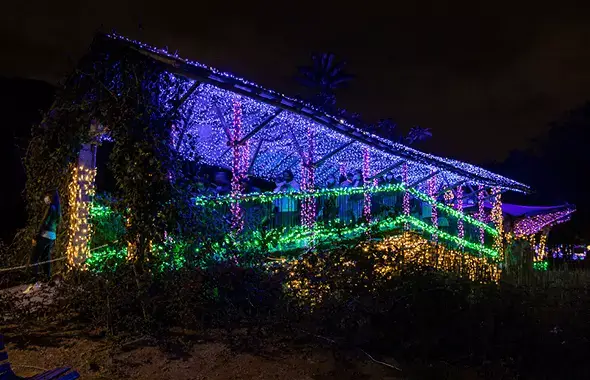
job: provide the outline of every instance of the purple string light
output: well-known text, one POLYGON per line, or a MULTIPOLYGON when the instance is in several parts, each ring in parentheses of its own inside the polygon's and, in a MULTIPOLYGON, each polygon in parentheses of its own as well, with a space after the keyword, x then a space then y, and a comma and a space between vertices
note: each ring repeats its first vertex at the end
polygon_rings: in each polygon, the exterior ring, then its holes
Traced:
POLYGON ((272 96, 281 98, 285 102, 301 105, 305 109, 311 110, 334 122, 336 122, 356 134, 376 140, 390 147, 395 150, 402 152, 410 157, 415 157, 417 162, 427 160, 453 167, 461 172, 467 173, 495 183, 501 187, 517 191, 525 191, 528 187, 522 184, 473 165, 466 163, 425 153, 403 145, 380 137, 367 132, 347 122, 339 117, 335 117, 316 107, 300 100, 263 87, 257 84, 234 75, 203 64, 199 62, 185 59, 180 57, 175 53, 169 53, 167 49, 162 49, 113 33, 107 35, 108 38, 131 44, 140 49, 154 53, 163 57, 174 59, 179 63, 198 68, 208 71, 211 78, 217 80, 217 78, 226 78, 237 82, 243 86, 247 86, 266 93, 272 96))
MULTIPOLYGON (((240 101, 234 100, 233 105, 233 127, 231 133, 231 137, 230 144, 232 148, 232 169, 231 192, 232 196, 239 197, 243 192, 244 163, 245 163, 243 150, 238 143, 241 138, 242 114, 240 101)), ((240 202, 234 202, 231 204, 232 224, 232 229, 236 232, 241 232, 244 227, 244 219, 243 210, 240 202)))
MULTIPOLYGON (((463 212, 463 186, 459 185, 456 190, 456 198, 457 202, 456 206, 457 210, 461 213, 462 216, 463 212)), ((457 222, 458 235, 460 239, 463 239, 465 233, 463 219, 458 217, 457 222)))
MULTIPOLYGON (((363 186, 367 189, 370 187, 369 180, 371 176, 370 163, 370 153, 368 148, 363 149, 363 166, 362 170, 363 178, 363 186)), ((363 211, 363 215, 367 221, 370 221, 371 215, 371 195, 367 190, 364 195, 363 211)))
MULTIPOLYGON (((436 176, 432 176, 429 180, 428 185, 428 194, 432 200, 431 209, 431 220, 434 227, 438 229, 438 210, 436 206, 436 176)), ((432 239, 434 242, 438 241, 438 236, 436 233, 432 235, 432 239)), ((434 169, 431 169, 431 175, 434 171, 434 169)))
MULTIPOLYGON (((315 137, 312 125, 308 125, 307 131, 308 147, 308 151, 304 153, 302 169, 302 185, 301 187, 303 191, 313 191, 315 184, 315 171, 313 166, 315 149, 315 137)), ((302 204, 302 224, 306 227, 311 228, 315 225, 316 207, 315 199, 311 197, 307 198, 304 198, 302 204)))
MULTIPOLYGON (((404 215, 409 216, 411 211, 410 206, 410 194, 408 190, 404 191, 403 200, 403 209, 404 215)), ((402 181, 403 185, 407 188, 408 186, 408 167, 407 162, 404 162, 403 166, 402 177, 402 181)), ((406 224, 404 226, 407 230, 409 227, 408 223, 404 223, 406 224)))
POLYGON ((515 224, 514 229, 514 233, 517 237, 535 234, 542 230, 544 228, 549 227, 567 221, 569 217, 575 210, 573 208, 559 211, 527 217, 519 220, 515 224))
MULTIPOLYGON (((484 195, 484 190, 482 185, 478 185, 478 218, 480 221, 485 222, 485 216, 484 199, 485 193, 484 195)), ((479 232, 480 244, 484 245, 485 239, 485 232, 483 228, 484 227, 480 227, 479 232)))

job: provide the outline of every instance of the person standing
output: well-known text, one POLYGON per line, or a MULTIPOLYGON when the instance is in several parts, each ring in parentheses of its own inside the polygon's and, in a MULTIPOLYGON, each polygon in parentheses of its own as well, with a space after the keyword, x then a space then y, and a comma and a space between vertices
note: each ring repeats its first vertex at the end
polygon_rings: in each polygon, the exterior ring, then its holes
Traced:
POLYGON ((58 226, 61 221, 61 211, 59 195, 56 189, 45 192, 43 200, 47 207, 35 239, 33 239, 33 248, 31 255, 32 273, 36 283, 28 287, 25 291, 26 293, 39 288, 42 280, 49 281, 51 278, 51 263, 47 262, 51 260, 51 252, 54 246, 57 235, 56 235, 58 226), (33 264, 44 263, 39 265, 33 264))

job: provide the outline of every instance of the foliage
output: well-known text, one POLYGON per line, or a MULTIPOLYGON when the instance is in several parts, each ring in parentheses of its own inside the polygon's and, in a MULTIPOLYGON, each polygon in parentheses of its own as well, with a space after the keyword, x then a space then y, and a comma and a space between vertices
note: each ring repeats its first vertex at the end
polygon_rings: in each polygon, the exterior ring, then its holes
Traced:
MULTIPOLYGON (((508 157, 503 162, 490 165, 490 169, 519 180, 529 185, 536 191, 532 194, 527 196, 527 201, 534 204, 563 204, 569 202, 576 205, 578 211, 572 215, 571 221, 564 225, 555 227, 549 237, 550 241, 560 242, 585 243, 590 237, 589 231, 590 223, 590 199, 586 194, 586 188, 578 180, 584 178, 585 172, 590 166, 590 156, 586 154, 586 143, 590 138, 590 102, 585 103, 566 112, 550 124, 548 133, 530 142, 528 147, 512 151, 508 157)), ((515 203, 525 201, 510 193, 507 199, 515 203)))
POLYGON ((118 208, 115 204, 117 201, 111 196, 107 194, 101 194, 95 196, 90 208, 90 222, 92 226, 92 235, 89 248, 94 249, 98 247, 115 243, 122 242, 125 234, 125 222, 122 214, 113 211, 118 208))
POLYGON ((428 139, 432 137, 432 132, 431 134, 430 128, 424 128, 419 126, 415 126, 410 129, 406 138, 406 142, 408 145, 412 145, 416 142, 420 142, 428 139))
MULTIPOLYGON (((182 117, 180 109, 183 95, 187 92, 189 84, 187 80, 167 73, 158 62, 115 42, 104 41, 99 38, 93 45, 92 51, 81 62, 77 70, 67 81, 40 126, 34 128, 32 141, 26 158, 27 178, 26 192, 29 208, 29 231, 23 241, 30 241, 42 212, 41 194, 49 187, 59 187, 64 205, 64 216, 72 213, 66 197, 71 165, 75 165, 81 145, 87 143, 98 143, 101 134, 108 133, 114 142, 109 162, 116 186, 112 207, 125 221, 124 239, 132 249, 131 254, 141 266, 148 258, 151 245, 163 245, 169 232, 181 237, 189 244, 196 239, 203 239, 215 227, 198 222, 200 218, 190 199, 194 192, 184 174, 178 154, 171 143, 171 127, 182 117)), ((96 236, 93 244, 110 243, 115 236, 96 236)), ((60 234, 58 252, 63 251, 66 232, 62 227, 60 234)), ((120 220, 113 220, 116 226, 116 235, 121 233, 120 220)))
MULTIPOLYGON (((82 143, 89 140, 90 126, 92 119, 90 108, 90 95, 83 90, 83 78, 70 78, 58 91, 53 104, 45 115, 41 123, 32 129, 32 135, 25 158, 25 166, 27 178, 25 191, 28 219, 28 227, 18 235, 15 244, 15 250, 21 258, 20 263, 25 261, 31 248, 31 240, 37 233, 46 206, 43 202, 42 196, 48 189, 57 189, 62 197, 62 213, 67 214, 71 211, 64 195, 68 193, 68 183, 70 179, 71 165, 76 159, 82 143)), ((59 230, 57 251, 63 251, 67 242, 65 229, 59 230)))
POLYGON ((366 350, 376 357, 391 356, 398 360, 404 369, 427 362, 437 367, 440 362, 479 369, 481 378, 582 378, 590 330, 586 311, 590 306, 590 295, 585 284, 567 288, 565 284, 540 283, 530 288, 515 288, 509 285, 482 285, 428 269, 408 266, 394 276, 377 276, 374 270, 383 261, 380 257, 369 254, 357 245, 336 247, 328 254, 307 253, 294 265, 273 265, 272 270, 265 270, 263 266, 240 268, 230 262, 220 263, 206 270, 195 269, 137 274, 133 265, 125 264, 113 271, 101 274, 83 272, 77 280, 69 279, 54 289, 54 303, 24 307, 0 292, 0 304, 8 323, 18 319, 22 327, 44 315, 41 323, 48 325, 52 322, 82 322, 88 329, 117 337, 132 335, 147 335, 165 342, 171 336, 170 329, 187 329, 203 332, 210 328, 224 328, 231 338, 239 339, 239 330, 246 329, 248 339, 262 339, 261 331, 270 331, 272 336, 285 335, 289 341, 305 332, 309 339, 319 335, 321 344, 330 341, 337 353, 342 348, 366 350), (296 290, 295 281, 305 285, 296 290))
POLYGON ((312 66, 302 66, 298 68, 299 74, 297 80, 305 86, 317 91, 315 95, 314 102, 323 108, 330 109, 335 105, 336 101, 334 93, 336 89, 344 88, 354 77, 344 72, 346 61, 337 61, 336 56, 332 53, 312 54, 312 66))
POLYGON ((372 133, 385 138, 394 142, 410 145, 430 139, 432 135, 430 128, 425 128, 418 126, 411 127, 406 136, 404 136, 399 130, 396 123, 390 118, 380 119, 377 123, 366 125, 366 130, 372 133))

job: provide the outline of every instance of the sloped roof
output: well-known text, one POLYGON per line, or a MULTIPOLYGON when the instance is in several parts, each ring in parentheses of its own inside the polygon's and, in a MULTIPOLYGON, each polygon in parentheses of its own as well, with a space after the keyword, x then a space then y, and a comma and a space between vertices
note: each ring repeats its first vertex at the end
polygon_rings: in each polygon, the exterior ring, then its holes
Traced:
POLYGON ((305 148, 306 140, 286 137, 280 142, 260 150, 260 146, 269 144, 269 139, 277 137, 269 131, 257 132, 256 125, 272 119, 268 124, 288 123, 288 133, 304 133, 305 125, 313 124, 316 135, 314 150, 318 150, 317 159, 332 154, 330 165, 324 165, 318 173, 320 177, 334 171, 338 162, 347 161, 351 164, 345 170, 359 169, 362 165, 362 148, 370 149, 373 174, 395 166, 397 162, 407 161, 411 167, 410 182, 424 178, 435 170, 441 184, 470 183, 527 193, 530 187, 518 182, 467 163, 426 153, 369 133, 346 121, 300 100, 263 87, 255 83, 197 62, 182 58, 176 54, 115 34, 96 37, 114 43, 122 43, 138 52, 166 65, 171 73, 183 76, 199 83, 201 100, 191 105, 203 104, 203 97, 208 99, 207 107, 196 111, 204 115, 199 125, 202 129, 207 118, 207 132, 214 135, 208 143, 198 143, 199 147, 211 146, 209 150, 200 149, 199 155, 209 164, 227 166, 230 161, 226 143, 223 139, 222 126, 212 121, 215 116, 210 109, 213 101, 224 106, 216 116, 231 118, 231 103, 227 94, 238 94, 251 109, 258 112, 257 116, 250 116, 244 127, 244 134, 257 133, 250 146, 253 173, 265 177, 272 176, 275 172, 295 166, 297 158, 293 153, 295 147, 287 140, 293 140, 299 149, 305 148), (269 157, 274 157, 274 163, 269 164, 269 157))

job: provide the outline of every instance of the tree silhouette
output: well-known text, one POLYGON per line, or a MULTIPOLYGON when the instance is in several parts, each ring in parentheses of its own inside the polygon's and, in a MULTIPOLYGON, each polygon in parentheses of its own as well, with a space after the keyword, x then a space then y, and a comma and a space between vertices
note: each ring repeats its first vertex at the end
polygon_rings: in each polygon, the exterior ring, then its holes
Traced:
POLYGON ((336 56, 332 53, 312 54, 312 64, 309 66, 302 66, 298 68, 299 74, 296 79, 303 85, 316 91, 315 100, 318 105, 329 108, 334 106, 336 99, 333 91, 346 87, 350 81, 355 77, 344 72, 344 69, 346 65, 346 61, 337 61, 336 56))
POLYGON ((587 241, 590 237, 590 199, 587 195, 586 173, 590 170, 590 156, 588 152, 587 144, 590 139, 590 103, 587 103, 566 113, 556 121, 549 123, 551 127, 547 135, 531 143, 528 148, 512 151, 503 163, 488 165, 491 169, 527 184, 533 189, 533 193, 524 198, 508 193, 510 202, 529 202, 533 204, 562 204, 568 202, 576 205, 577 209, 570 222, 556 228, 551 235, 556 241, 565 242, 587 241))
POLYGON ((423 141, 428 139, 432 137, 432 134, 430 128, 424 128, 419 126, 415 126, 410 129, 410 130, 405 140, 408 145, 411 145, 417 142, 423 141))
POLYGON ((381 119, 376 123, 366 126, 367 131, 374 134, 388 139, 395 142, 400 142, 404 139, 400 134, 397 128, 397 124, 390 118, 384 118, 386 119, 381 119))
POLYGON ((408 133, 408 135, 404 137, 398 129, 396 124, 390 117, 385 119, 381 119, 376 123, 366 127, 367 131, 397 143, 403 143, 409 145, 415 144, 415 143, 426 140, 432 137, 431 129, 417 126, 412 127, 408 133))

